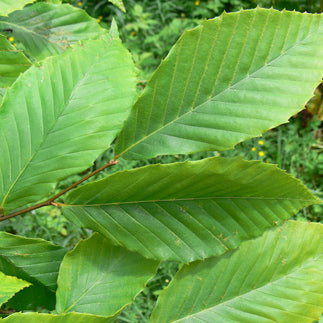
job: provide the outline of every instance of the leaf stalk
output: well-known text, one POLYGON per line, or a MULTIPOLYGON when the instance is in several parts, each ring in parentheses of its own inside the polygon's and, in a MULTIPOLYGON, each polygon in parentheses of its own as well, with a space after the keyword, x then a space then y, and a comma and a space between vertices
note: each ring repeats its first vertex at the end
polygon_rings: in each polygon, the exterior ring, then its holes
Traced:
POLYGON ((0 222, 19 215, 29 212, 33 210, 52 205, 56 207, 59 205, 55 203, 56 198, 57 199, 69 191, 73 189, 86 180, 107 168, 115 165, 119 163, 119 161, 117 160, 111 160, 99 168, 89 174, 85 176, 79 180, 45 201, 20 210, 7 215, 1 214, 0 217, 0 222))

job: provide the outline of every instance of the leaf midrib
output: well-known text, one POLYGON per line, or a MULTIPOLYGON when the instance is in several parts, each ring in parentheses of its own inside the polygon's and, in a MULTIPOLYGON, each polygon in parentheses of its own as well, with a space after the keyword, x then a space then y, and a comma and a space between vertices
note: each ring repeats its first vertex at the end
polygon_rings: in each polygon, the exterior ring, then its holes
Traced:
MULTIPOLYGON (((5 203, 10 194, 17 183, 22 176, 25 171, 31 163, 34 158, 38 153, 43 145, 47 138, 55 127, 59 120, 59 119, 64 113, 68 107, 74 94, 75 94, 76 90, 84 80, 90 72, 96 65, 100 64, 102 57, 100 57, 101 59, 97 58, 91 66, 83 76, 76 84, 71 92, 71 93, 67 101, 66 100, 67 103, 64 109, 59 113, 57 118, 56 120, 45 135, 37 148, 26 163, 18 175, 15 180, 9 188, 7 192, 4 196, 0 206, 0 208, 4 208, 5 207, 5 203)), ((107 52, 109 48, 114 40, 114 39, 109 42, 107 42, 107 46, 106 50, 107 52)), ((81 46, 79 50, 82 50, 81 46)), ((28 107, 27 110, 28 112, 28 107)))
POLYGON ((203 200, 218 199, 242 199, 249 200, 247 199, 254 200, 278 200, 297 201, 304 202, 321 203, 315 199, 303 199, 283 197, 254 197, 250 196, 242 197, 234 196, 232 197, 228 196, 222 197, 224 196, 215 196, 213 197, 200 197, 192 198, 168 199, 152 200, 134 201, 130 201, 114 202, 108 203, 86 204, 69 204, 61 203, 60 206, 65 207, 91 207, 110 206, 128 204, 147 203, 166 202, 189 201, 203 200))
MULTIPOLYGON (((184 117, 195 110, 199 109, 204 105, 214 100, 217 96, 222 95, 236 86, 240 83, 246 81, 246 79, 252 78, 253 75, 259 72, 270 64, 271 64, 285 55, 291 50, 297 46, 302 44, 304 42, 309 38, 313 36, 311 35, 317 31, 311 30, 307 36, 300 41, 296 43, 285 51, 283 52, 275 58, 270 61, 266 63, 258 69, 253 72, 240 80, 234 83, 230 83, 228 87, 224 90, 211 97, 195 107, 181 115, 159 128, 137 141, 129 147, 118 154, 114 159, 115 161, 119 158, 134 147, 155 134, 184 117)), ((139 102, 140 98, 136 101, 139 102)), ((320 27, 317 29, 321 29, 321 25, 320 27)), ((191 31, 187 31, 188 34, 191 31)), ((269 53, 267 57, 268 60, 269 53)), ((221 65, 224 63, 222 61, 221 65)), ((174 73, 175 75, 175 70, 174 73)))
POLYGON ((173 321, 170 322, 174 323, 181 322, 186 319, 191 318, 198 314, 209 311, 209 310, 225 304, 240 298, 244 296, 252 293, 279 281, 303 269, 303 267, 309 263, 314 263, 319 259, 323 257, 319 254, 318 256, 307 259, 303 262, 301 266, 291 268, 291 270, 286 273, 287 274, 281 276, 276 279, 269 281, 268 283, 251 290, 245 293, 231 298, 223 302, 221 302, 215 305, 205 309, 189 315, 183 317, 177 320, 173 321))
MULTIPOLYGON (((79 303, 82 298, 88 293, 97 285, 102 282, 102 281, 105 277, 110 275, 113 268, 124 259, 127 255, 128 254, 124 254, 124 255, 116 260, 113 264, 108 266, 108 271, 103 272, 98 278, 93 281, 92 285, 83 291, 79 297, 66 309, 61 313, 66 313, 68 312, 79 303)), ((113 281, 109 282, 112 283, 113 283, 113 281)))

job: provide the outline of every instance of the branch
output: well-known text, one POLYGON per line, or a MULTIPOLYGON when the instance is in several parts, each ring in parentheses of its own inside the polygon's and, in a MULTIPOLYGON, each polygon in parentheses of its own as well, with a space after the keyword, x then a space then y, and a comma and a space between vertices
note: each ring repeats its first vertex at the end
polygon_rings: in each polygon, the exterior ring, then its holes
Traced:
POLYGON ((17 312, 15 310, 7 309, 0 309, 0 314, 7 315, 9 315, 15 313, 17 312))
POLYGON ((34 205, 16 212, 10 214, 5 216, 4 215, 0 216, 0 222, 8 219, 31 211, 45 206, 51 206, 49 205, 58 206, 55 202, 56 199, 63 195, 77 186, 91 177, 95 175, 105 169, 111 166, 113 166, 119 163, 119 161, 115 160, 110 160, 110 161, 106 163, 106 164, 87 175, 82 178, 68 187, 52 197, 45 201, 34 205))

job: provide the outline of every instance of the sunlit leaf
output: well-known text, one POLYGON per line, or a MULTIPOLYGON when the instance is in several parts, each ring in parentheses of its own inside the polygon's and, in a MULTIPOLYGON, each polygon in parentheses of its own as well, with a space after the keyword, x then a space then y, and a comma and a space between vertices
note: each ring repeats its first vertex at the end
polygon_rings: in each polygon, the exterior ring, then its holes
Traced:
POLYGON ((0 0, 0 15, 7 15, 11 12, 16 10, 21 9, 27 4, 35 1, 37 0, 0 0))
POLYGON ((116 173, 102 180, 85 185, 71 192, 67 197, 63 206, 64 215, 75 224, 98 231, 115 243, 136 251, 150 258, 187 262, 222 254, 239 246, 242 241, 259 236, 268 228, 277 225, 294 214, 302 207, 320 202, 300 182, 273 165, 265 164, 258 161, 247 162, 239 158, 219 158, 215 157, 195 162, 176 163, 167 165, 153 165, 133 170, 116 173))
POLYGON ((116 146, 116 155, 131 159, 145 159, 164 154, 186 153, 213 150, 225 150, 248 138, 259 136, 265 131, 287 121, 290 116, 303 109, 304 105, 322 79, 323 71, 323 14, 318 15, 259 8, 232 13, 225 13, 215 19, 204 21, 202 25, 192 30, 185 32, 153 75, 141 97, 137 101, 118 139, 116 146))
POLYGON ((4 303, 20 290, 32 284, 13 276, 8 276, 0 272, 0 283, 1 281, 0 288, 0 306, 4 303))
POLYGON ((81 313, 70 313, 58 315, 34 313, 30 312, 31 313, 16 313, 11 315, 4 319, 0 318, 0 322, 9 323, 77 323, 109 323, 114 321, 114 318, 104 317, 81 313))
POLYGON ((49 58, 25 72, 7 92, 0 110, 0 208, 7 212, 46 197, 53 189, 58 181, 70 175, 84 170, 91 166, 96 157, 106 149, 121 129, 123 121, 127 116, 135 94, 135 82, 133 62, 128 52, 122 45, 120 40, 105 36, 104 39, 87 41, 61 55, 49 58))
POLYGON ((248 323, 293 322, 311 323, 319 318, 323 310, 323 225, 318 223, 287 222, 284 226, 266 232, 262 237, 243 243, 240 249, 218 258, 212 258, 186 265, 179 271, 167 289, 162 292, 151 318, 151 323, 186 322, 244 322, 248 323))
POLYGON ((130 252, 122 248, 113 246, 99 234, 94 234, 90 239, 80 242, 73 251, 69 252, 65 257, 61 266, 58 280, 57 301, 56 311, 59 313, 74 312, 88 313, 105 316, 111 316, 116 314, 124 307, 132 302, 134 298, 144 287, 147 281, 154 276, 158 266, 158 262, 146 259, 136 253, 130 252))

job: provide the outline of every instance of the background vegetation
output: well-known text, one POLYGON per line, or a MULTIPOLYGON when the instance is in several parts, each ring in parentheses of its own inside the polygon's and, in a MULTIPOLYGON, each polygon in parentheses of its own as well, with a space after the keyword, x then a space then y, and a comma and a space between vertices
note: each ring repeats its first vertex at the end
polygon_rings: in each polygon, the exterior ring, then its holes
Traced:
MULTIPOLYGON (((68 0, 70 4, 85 9, 105 27, 109 26, 114 17, 117 22, 121 37, 126 46, 132 53, 136 64, 138 77, 138 93, 143 89, 152 72, 166 55, 179 36, 185 29, 194 27, 206 18, 212 18, 221 14, 224 10, 231 11, 259 6, 268 7, 273 6, 278 9, 295 9, 299 11, 322 12, 323 1, 308 1, 304 0, 296 1, 274 1, 264 0, 260 1, 242 0, 185 0, 175 0, 171 1, 161 0, 124 0, 127 13, 123 12, 114 6, 107 0, 68 0)), ((266 133, 260 138, 255 138, 238 145, 236 150, 221 152, 222 156, 232 156, 241 155, 246 160, 260 159, 266 162, 275 164, 303 181, 308 188, 318 197, 323 198, 323 106, 322 98, 323 85, 317 89, 315 97, 307 104, 307 108, 288 123, 266 133)), ((0 222, 0 230, 30 237, 40 237, 67 247, 73 246, 79 239, 90 236, 91 231, 77 228, 63 217, 57 209, 45 208, 20 217, 14 218, 4 222, 0 222)), ((126 308, 119 318, 119 322, 147 322, 157 297, 161 291, 170 281, 178 269, 178 264, 170 262, 163 262, 157 274, 130 307, 126 308)), ((196 160, 207 157, 219 155, 218 151, 187 155, 165 156, 144 161, 128 161, 121 158, 117 167, 109 168, 105 172, 113 172, 128 168, 135 168, 146 164, 165 163, 187 160, 196 160)), ((323 222, 323 205, 314 205, 301 211, 295 218, 305 221, 323 222)), ((60 183, 56 189, 59 191, 85 174, 103 165, 112 157, 112 148, 97 159, 93 167, 60 183)), ((91 180, 103 177, 102 173, 91 180)))

